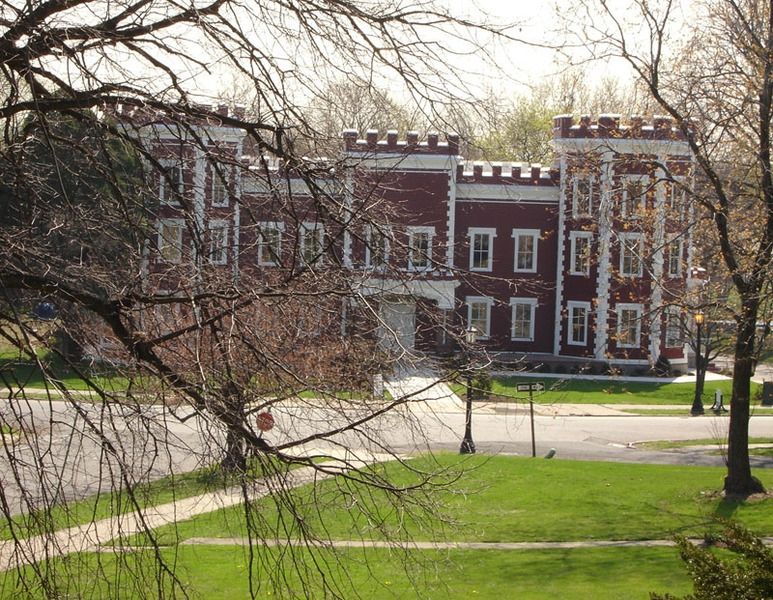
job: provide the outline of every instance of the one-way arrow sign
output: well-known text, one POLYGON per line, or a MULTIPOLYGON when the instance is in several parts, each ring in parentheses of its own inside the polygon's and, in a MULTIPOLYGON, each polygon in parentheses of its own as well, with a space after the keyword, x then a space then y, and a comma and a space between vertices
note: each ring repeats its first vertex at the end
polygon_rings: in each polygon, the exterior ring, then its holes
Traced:
POLYGON ((526 392, 543 391, 545 390, 545 386, 544 382, 535 382, 531 383, 520 383, 516 384, 516 388, 518 392, 526 392))

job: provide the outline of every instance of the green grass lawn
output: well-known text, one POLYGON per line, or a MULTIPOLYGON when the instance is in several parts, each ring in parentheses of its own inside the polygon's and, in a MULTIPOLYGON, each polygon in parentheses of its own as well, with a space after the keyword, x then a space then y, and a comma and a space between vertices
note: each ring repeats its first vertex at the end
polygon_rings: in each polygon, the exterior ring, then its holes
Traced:
MULTIPOLYGON (((0 354, 0 370, 3 374, 0 385, 5 387, 6 382, 15 388, 19 387, 34 388, 52 388, 52 383, 40 368, 37 363, 25 357, 19 358, 18 353, 6 351, 0 354)), ((54 379, 67 389, 72 390, 86 390, 93 389, 77 371, 68 365, 56 355, 46 353, 41 356, 41 360, 46 366, 49 377, 54 379)), ((76 367, 99 388, 110 392, 127 390, 129 386, 129 379, 118 371, 109 367, 81 364, 76 367)))
MULTIPOLYGON (((544 404, 561 403, 672 405, 682 404, 688 407, 692 404, 695 388, 693 383, 651 383, 631 381, 602 381, 569 379, 504 377, 493 379, 490 400, 508 402, 529 401, 528 393, 516 391, 516 383, 532 383, 539 381, 545 382, 546 392, 534 393, 533 401, 544 404)), ((720 389, 726 399, 730 398, 732 390, 732 381, 706 382, 704 393, 704 404, 713 400, 714 389, 720 389)), ((464 396, 465 392, 465 385, 453 384, 454 393, 464 396)), ((762 386, 752 382, 752 398, 762 386)))
MULTIPOLYGON (((759 533, 773 534, 773 499, 733 503, 717 496, 725 473, 723 468, 631 464, 477 456, 461 463, 456 455, 441 455, 437 466, 450 469, 467 468, 459 482, 433 496, 432 514, 412 513, 394 503, 388 494, 355 489, 339 479, 296 490, 292 496, 295 507, 303 516, 302 526, 326 539, 382 539, 386 537, 407 539, 497 542, 611 539, 628 540, 670 538, 675 532, 701 536, 715 516, 734 516, 759 533)), ((162 544, 193 537, 228 537, 245 535, 243 507, 235 507, 203 515, 157 530, 162 544)), ((269 498, 256 504, 257 525, 265 536, 281 530, 297 536, 299 524, 287 519, 285 512, 278 512, 269 498)), ((768 488, 773 487, 773 471, 756 471, 768 488)), ((403 472, 392 476, 405 485, 415 481, 403 472)), ((431 468, 430 459, 423 458, 415 466, 431 468)), ((378 467, 394 471, 394 464, 378 467)), ((141 545, 147 542, 140 537, 133 540, 141 545)))
MULTIPOLYGON (((560 598, 606 600, 646 600, 650 591, 688 593, 692 586, 673 548, 636 548, 528 551, 470 550, 437 551, 357 549, 308 551, 299 549, 281 555, 277 550, 257 547, 253 570, 258 599, 327 597, 317 580, 303 582, 295 571, 319 565, 335 584, 339 597, 380 600, 413 599, 495 599, 540 600, 560 598)), ((159 595, 150 551, 116 557, 109 554, 75 556, 66 561, 56 561, 53 581, 56 587, 46 595, 39 591, 24 595, 16 573, 0 575, 0 598, 155 598, 159 595), (126 572, 146 573, 134 584, 126 572)), ((249 598, 248 576, 249 557, 243 547, 181 546, 162 550, 161 555, 174 567, 184 589, 195 598, 225 600, 249 598)))
MULTIPOLYGON (((14 516, 12 520, 4 519, 0 522, 0 540, 9 540, 14 535, 19 538, 23 538, 106 518, 110 516, 134 511, 136 507, 129 493, 125 489, 115 492, 106 492, 82 500, 59 504, 49 509, 14 516)), ((135 486, 133 493, 136 503, 143 507, 158 505, 204 493, 221 490, 238 483, 228 478, 219 467, 213 466, 190 472, 162 478, 135 486)), ((262 463, 252 462, 250 476, 257 478, 276 472, 276 469, 289 469, 293 466, 281 465, 272 459, 262 463)))
MULTIPOLYGON (((413 473, 390 463, 371 467, 405 485, 416 482, 426 470, 437 469, 443 473, 438 481, 449 485, 430 497, 405 492, 399 498, 359 486, 340 478, 293 490, 287 498, 304 519, 295 521, 269 497, 253 503, 251 513, 259 537, 297 539, 300 526, 325 540, 385 539, 498 542, 669 538, 676 532, 700 537, 712 527, 714 516, 737 518, 762 536, 773 533, 773 498, 729 501, 717 496, 724 474, 723 468, 626 464, 476 455, 466 458, 450 454, 412 460, 413 473), (429 511, 410 511, 413 502, 432 500, 429 511)), ((253 575, 263 586, 257 597, 271 599, 279 586, 287 597, 312 598, 324 596, 317 580, 305 587, 294 571, 319 565, 345 598, 354 597, 351 590, 358 590, 364 598, 511 598, 515 589, 519 599, 579 598, 610 599, 647 598, 650 591, 687 594, 691 586, 674 548, 631 548, 523 550, 309 549, 255 547, 253 575)), ((244 507, 232 507, 158 529, 162 556, 174 564, 186 590, 204 598, 246 598, 249 561, 244 548, 236 546, 179 546, 178 542, 193 537, 244 537, 244 507)), ((108 553, 82 555, 47 563, 60 587, 55 597, 80 597, 77 586, 84 586, 93 597, 115 597, 130 580, 124 573, 152 569, 140 581, 149 588, 128 590, 128 597, 154 597, 153 553, 141 548, 118 559, 108 553), (101 575, 93 578, 98 565, 101 575)), ((19 576, 32 575, 28 569, 0 577, 0 597, 18 597, 19 576)), ((769 489, 773 486, 773 470, 755 471, 769 489)), ((142 547, 149 541, 139 535, 127 541, 142 547)), ((37 590, 29 597, 46 597, 37 590)))

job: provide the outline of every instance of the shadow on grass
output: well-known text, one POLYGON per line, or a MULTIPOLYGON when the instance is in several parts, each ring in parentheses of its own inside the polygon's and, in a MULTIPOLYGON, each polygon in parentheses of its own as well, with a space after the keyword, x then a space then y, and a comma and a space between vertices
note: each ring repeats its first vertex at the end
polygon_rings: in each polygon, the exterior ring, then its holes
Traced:
POLYGON ((745 505, 745 500, 738 497, 724 497, 717 506, 714 512, 714 516, 724 519, 731 519, 740 506, 745 505))

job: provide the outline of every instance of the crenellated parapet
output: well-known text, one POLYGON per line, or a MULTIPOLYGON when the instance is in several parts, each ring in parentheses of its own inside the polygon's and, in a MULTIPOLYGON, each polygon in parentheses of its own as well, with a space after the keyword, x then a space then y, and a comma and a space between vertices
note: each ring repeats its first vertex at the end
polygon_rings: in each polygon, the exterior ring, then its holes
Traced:
POLYGON ((553 118, 553 139, 620 139, 643 140, 686 140, 684 133, 675 123, 671 117, 663 116, 654 116, 652 120, 648 121, 639 116, 632 116, 625 122, 621 121, 621 116, 616 114, 601 115, 594 122, 589 115, 582 115, 576 122, 573 115, 560 115, 553 118))
POLYGON ((185 122, 190 125, 207 126, 222 126, 227 119, 243 121, 245 117, 245 109, 241 107, 233 107, 223 104, 215 106, 201 104, 180 106, 177 114, 172 118, 164 111, 160 111, 148 106, 141 106, 126 104, 119 104, 109 108, 109 114, 124 122, 137 126, 181 124, 185 122))
POLYGON ((545 167, 540 164, 518 163, 488 163, 477 161, 462 163, 457 166, 456 181, 460 183, 480 183, 503 184, 553 186, 557 185, 560 179, 560 174, 558 170, 550 167, 545 167))
POLYGON ((459 152, 459 134, 446 134, 446 141, 441 141, 438 132, 429 132, 424 140, 419 140, 419 133, 415 131, 407 132, 404 139, 400 139, 398 131, 394 130, 388 130, 384 139, 378 130, 367 130, 364 138, 360 138, 357 130, 349 129, 342 132, 346 152, 371 153, 379 152, 441 155, 456 156, 459 152))

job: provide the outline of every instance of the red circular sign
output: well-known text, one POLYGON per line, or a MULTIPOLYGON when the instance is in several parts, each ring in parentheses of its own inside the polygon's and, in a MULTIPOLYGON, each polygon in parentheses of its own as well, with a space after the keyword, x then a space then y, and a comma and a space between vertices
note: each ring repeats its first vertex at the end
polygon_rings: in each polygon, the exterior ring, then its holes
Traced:
POLYGON ((261 431, 268 431, 273 428, 275 423, 274 418, 270 412, 263 412, 258 414, 256 420, 258 429, 261 431))

